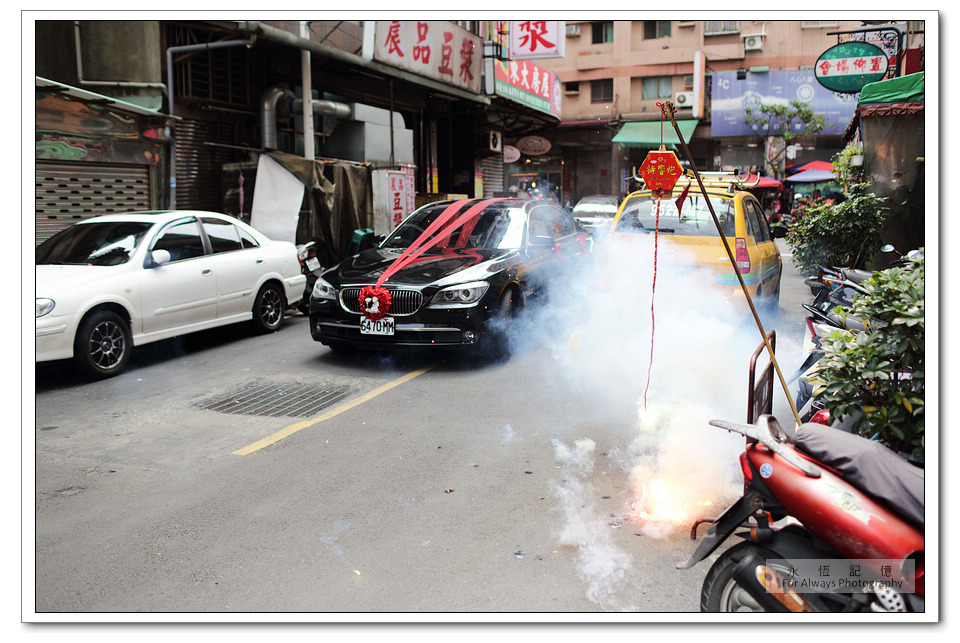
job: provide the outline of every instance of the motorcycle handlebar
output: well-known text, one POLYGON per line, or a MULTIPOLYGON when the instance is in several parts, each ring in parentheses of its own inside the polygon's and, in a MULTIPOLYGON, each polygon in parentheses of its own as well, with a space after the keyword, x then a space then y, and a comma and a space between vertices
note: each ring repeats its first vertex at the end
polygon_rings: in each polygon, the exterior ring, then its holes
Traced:
POLYGON ((710 420, 709 424, 713 426, 738 433, 763 444, 779 456, 802 471, 807 476, 813 478, 820 478, 821 472, 811 463, 797 455, 792 449, 784 446, 788 439, 776 419, 769 415, 761 415, 754 426, 719 420, 710 420))

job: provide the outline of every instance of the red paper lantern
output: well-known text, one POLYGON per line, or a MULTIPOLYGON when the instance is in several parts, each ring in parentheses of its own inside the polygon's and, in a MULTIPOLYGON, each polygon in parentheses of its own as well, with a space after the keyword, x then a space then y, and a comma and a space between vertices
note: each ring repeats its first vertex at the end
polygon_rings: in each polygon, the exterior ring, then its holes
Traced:
POLYGON ((666 150, 662 147, 658 150, 649 152, 641 166, 639 172, 647 187, 661 197, 670 193, 682 174, 683 170, 674 152, 666 150))

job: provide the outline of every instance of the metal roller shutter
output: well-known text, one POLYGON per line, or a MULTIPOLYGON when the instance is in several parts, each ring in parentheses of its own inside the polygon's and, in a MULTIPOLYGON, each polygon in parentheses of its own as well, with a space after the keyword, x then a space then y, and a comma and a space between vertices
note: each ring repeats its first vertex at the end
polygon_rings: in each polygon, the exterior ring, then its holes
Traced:
POLYGON ((150 179, 149 166, 85 163, 64 163, 36 162, 36 222, 35 241, 37 245, 65 227, 84 219, 105 214, 151 209, 150 179))
POLYGON ((485 158, 482 161, 483 183, 483 198, 491 198, 495 193, 503 192, 503 159, 502 155, 498 155, 485 158))

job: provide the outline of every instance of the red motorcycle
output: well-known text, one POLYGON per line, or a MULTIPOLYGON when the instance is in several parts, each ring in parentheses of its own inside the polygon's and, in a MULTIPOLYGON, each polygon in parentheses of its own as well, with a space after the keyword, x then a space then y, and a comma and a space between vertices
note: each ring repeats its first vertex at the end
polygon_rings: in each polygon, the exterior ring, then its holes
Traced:
POLYGON ((724 551, 709 570, 701 590, 701 612, 924 612, 924 472, 879 443, 820 424, 804 423, 789 438, 773 416, 762 415, 754 426, 714 420, 709 424, 744 435, 748 444, 739 459, 745 480, 745 494, 715 521, 690 559, 676 567, 687 570, 713 553, 738 529, 744 541, 724 551))

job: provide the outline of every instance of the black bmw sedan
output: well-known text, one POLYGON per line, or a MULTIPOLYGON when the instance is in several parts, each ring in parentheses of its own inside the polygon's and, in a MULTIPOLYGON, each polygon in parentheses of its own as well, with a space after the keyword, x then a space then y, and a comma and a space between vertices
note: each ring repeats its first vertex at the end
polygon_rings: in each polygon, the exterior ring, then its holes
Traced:
POLYGON ((544 294, 550 281, 559 277, 567 266, 581 262, 589 253, 590 241, 568 213, 551 201, 505 198, 434 202, 415 211, 376 247, 362 251, 323 273, 317 280, 308 305, 312 338, 333 349, 415 350, 433 347, 448 348, 474 347, 489 354, 503 354, 509 347, 513 321, 524 307, 544 294))

